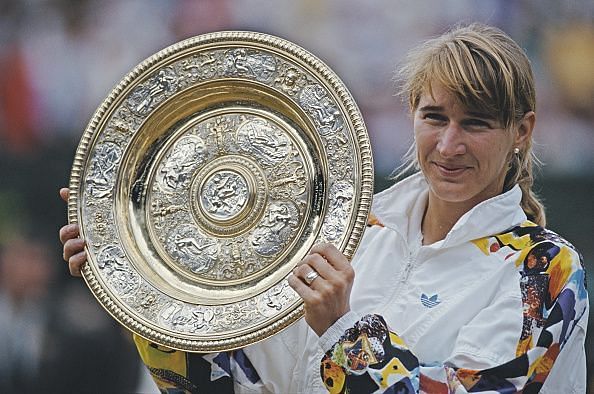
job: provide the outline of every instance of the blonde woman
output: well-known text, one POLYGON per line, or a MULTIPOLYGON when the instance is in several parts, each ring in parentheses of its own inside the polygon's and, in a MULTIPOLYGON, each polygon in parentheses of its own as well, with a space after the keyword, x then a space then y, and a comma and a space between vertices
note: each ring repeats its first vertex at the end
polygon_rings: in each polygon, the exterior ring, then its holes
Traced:
MULTIPOLYGON (((374 198, 373 216, 352 263, 331 245, 317 245, 295 270, 288 283, 304 298, 306 318, 268 340, 235 352, 204 356, 173 351, 167 353, 137 338, 139 351, 161 388, 176 387, 190 391, 207 390, 217 384, 231 392, 344 392, 427 393, 502 392, 585 393, 585 364, 584 343, 588 314, 585 275, 579 253, 566 240, 546 229, 544 208, 532 191, 532 134, 536 121, 534 83, 530 64, 522 49, 500 29, 478 24, 455 28, 413 50, 398 75, 402 91, 410 105, 415 141, 408 155, 409 162, 404 171, 411 174, 374 198), (180 358, 204 374, 173 369, 180 358)), ((75 227, 64 227, 61 232, 65 257, 75 275, 86 258, 75 227)))

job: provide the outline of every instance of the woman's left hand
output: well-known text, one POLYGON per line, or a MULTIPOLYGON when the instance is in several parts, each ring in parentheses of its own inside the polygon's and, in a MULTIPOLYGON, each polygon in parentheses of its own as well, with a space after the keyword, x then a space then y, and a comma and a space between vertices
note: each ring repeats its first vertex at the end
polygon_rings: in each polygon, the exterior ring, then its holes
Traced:
POLYGON ((355 274, 347 258, 334 246, 330 244, 318 244, 312 248, 309 255, 305 257, 293 271, 293 275, 289 276, 288 283, 304 300, 305 314, 305 319, 309 326, 320 336, 342 316, 350 311, 350 294, 355 274), (314 275, 317 271, 318 276, 314 275))

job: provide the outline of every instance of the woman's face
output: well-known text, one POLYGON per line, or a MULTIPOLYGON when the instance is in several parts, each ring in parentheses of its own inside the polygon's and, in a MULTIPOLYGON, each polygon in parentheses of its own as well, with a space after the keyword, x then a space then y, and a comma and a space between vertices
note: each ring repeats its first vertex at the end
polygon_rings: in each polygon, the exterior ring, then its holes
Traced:
POLYGON ((433 196, 442 201, 452 203, 468 203, 473 206, 502 192, 505 177, 518 133, 503 129, 499 122, 493 115, 484 113, 475 113, 461 105, 452 94, 440 86, 433 86, 433 97, 427 92, 421 96, 419 104, 414 113, 414 130, 420 167, 428 182, 433 196))

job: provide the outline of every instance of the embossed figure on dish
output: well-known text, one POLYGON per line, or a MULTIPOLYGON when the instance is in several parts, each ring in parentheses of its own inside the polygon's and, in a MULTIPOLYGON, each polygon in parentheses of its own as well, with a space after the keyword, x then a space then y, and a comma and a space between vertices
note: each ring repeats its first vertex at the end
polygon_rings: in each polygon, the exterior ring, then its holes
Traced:
POLYGON ((208 53, 192 56, 191 58, 183 60, 181 63, 181 67, 189 81, 194 81, 208 79, 216 75, 217 71, 217 64, 218 60, 215 52, 208 53))
POLYGON ((245 208, 249 195, 249 189, 246 179, 238 172, 221 170, 210 176, 204 183, 200 197, 200 201, 205 211, 212 217, 218 220, 228 220, 233 218, 245 208))
POLYGON ((330 194, 334 197, 329 201, 331 201, 323 230, 323 234, 328 241, 333 241, 339 238, 344 233, 354 195, 354 190, 352 184, 345 182, 335 182, 330 189, 330 194))
POLYGON ((115 245, 107 245, 100 250, 97 256, 98 267, 103 273, 103 274, 119 293, 122 296, 128 296, 138 289, 140 282, 140 278, 137 273, 130 270, 125 254, 119 246, 115 245))
POLYGON ((253 250, 247 243, 246 239, 242 236, 226 240, 221 243, 219 256, 222 278, 226 280, 230 280, 239 278, 243 278, 260 270, 266 266, 267 261, 261 259, 256 256, 253 250))
POLYGON ((269 290, 259 301, 258 307, 258 311, 265 316, 271 316, 275 313, 282 310, 285 306, 293 300, 295 293, 285 280, 269 290))
POLYGON ((172 67, 166 67, 157 71, 148 82, 135 88, 130 94, 126 102, 127 107, 134 113, 141 116, 147 115, 154 106, 163 100, 164 96, 168 96, 177 91, 178 77, 172 67))
POLYGON ((274 81, 275 85, 277 86, 285 92, 292 96, 297 94, 306 85, 307 81, 307 77, 304 73, 300 72, 297 68, 287 64, 283 64, 280 72, 278 77, 274 81))
POLYGON ((277 164, 283 160, 291 150, 292 145, 289 139, 279 128, 266 120, 261 118, 251 117, 237 127, 237 142, 243 151, 252 154, 265 164, 271 166, 277 164))
POLYGON ((186 188, 191 180, 194 169, 198 166, 203 159, 203 155, 206 149, 204 142, 200 137, 193 135, 187 135, 176 142, 170 153, 164 161, 159 171, 158 181, 163 190, 168 191, 180 190, 186 188))
POLYGON ((165 246, 168 253, 182 268, 194 273, 199 274, 207 272, 211 270, 217 261, 218 249, 218 244, 213 240, 200 235, 197 229, 189 225, 183 225, 173 230, 166 242, 165 246))
POLYGON ((248 300, 224 306, 221 316, 217 323, 224 328, 238 323, 236 322, 240 322, 244 324, 253 322, 259 318, 259 315, 253 300, 248 300))
POLYGON ((228 51, 225 56, 224 65, 225 74, 231 76, 250 76, 262 82, 270 81, 274 77, 276 69, 276 61, 274 57, 268 54, 263 53, 259 51, 250 50, 243 48, 236 48, 228 51))
POLYGON ((238 120, 238 118, 242 118, 242 116, 237 116, 224 115, 215 117, 214 121, 207 123, 206 127, 209 134, 213 135, 215 142, 215 146, 217 146, 220 154, 229 153, 235 151, 232 146, 236 145, 234 130, 238 120))
POLYGON ((188 212, 187 204, 174 204, 164 201, 166 200, 155 199, 151 205, 152 212, 152 216, 154 224, 157 229, 161 229, 166 223, 167 217, 178 212, 188 212))
POLYGON ((283 199, 293 199, 293 201, 301 200, 298 198, 307 192, 307 175, 304 168, 304 165, 297 154, 292 154, 287 156, 285 160, 277 166, 271 169, 268 174, 269 194, 272 199, 280 200, 283 199))
POLYGON ((157 321, 158 318, 164 305, 167 305, 166 296, 144 280, 135 294, 127 299, 128 304, 135 310, 147 319, 151 321, 157 321))
POLYGON ((336 132, 342 129, 344 122, 339 110, 324 88, 317 84, 313 84, 305 87, 300 93, 299 100, 304 109, 312 116, 318 128, 317 129, 320 135, 325 136, 336 132))
POLYGON ((105 135, 123 145, 127 144, 130 138, 138 129, 144 118, 143 116, 139 116, 124 105, 124 106, 119 107, 111 117, 106 127, 105 135))
POLYGON ((87 189, 92 196, 98 199, 107 197, 111 194, 115 181, 115 173, 116 167, 121 158, 122 152, 120 147, 114 143, 110 142, 106 142, 97 146, 95 152, 95 156, 91 163, 89 174, 86 179, 87 189))
POLYGON ((214 317, 213 311, 209 308, 205 310, 195 308, 192 310, 179 303, 172 303, 161 310, 160 319, 175 329, 177 329, 183 332, 196 332, 209 331, 211 327, 210 323, 214 317))
POLYGON ((94 218, 93 229, 97 235, 102 237, 106 234, 108 227, 108 222, 106 218, 105 219, 106 214, 105 213, 100 211, 96 211, 93 216, 94 218))
POLYGON ((263 218, 259 226, 254 229, 251 239, 251 244, 256 252, 263 256, 271 256, 279 252, 286 244, 290 239, 298 222, 298 208, 293 204, 286 201, 280 202, 271 202, 267 210, 267 214, 263 218))

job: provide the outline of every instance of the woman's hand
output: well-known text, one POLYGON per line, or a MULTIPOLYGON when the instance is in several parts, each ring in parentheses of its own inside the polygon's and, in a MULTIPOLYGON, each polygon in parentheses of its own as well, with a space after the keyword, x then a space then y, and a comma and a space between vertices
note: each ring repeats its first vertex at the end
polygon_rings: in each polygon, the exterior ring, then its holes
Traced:
POLYGON ((310 252, 293 271, 293 275, 288 278, 288 284, 304 299, 305 311, 305 319, 309 326, 320 336, 341 317, 350 310, 350 294, 354 278, 354 271, 348 260, 337 248, 330 244, 320 244, 313 247, 310 252), (314 275, 317 271, 318 276, 314 275))
MULTIPOLYGON (((85 241, 81 238, 79 238, 79 225, 75 223, 76 224, 69 224, 62 227, 59 232, 59 238, 63 245, 63 259, 68 263, 70 272, 72 276, 81 276, 81 269, 87 258, 85 250, 84 251, 85 241)), ((67 202, 69 194, 69 188, 61 188, 59 194, 62 199, 67 202)))

